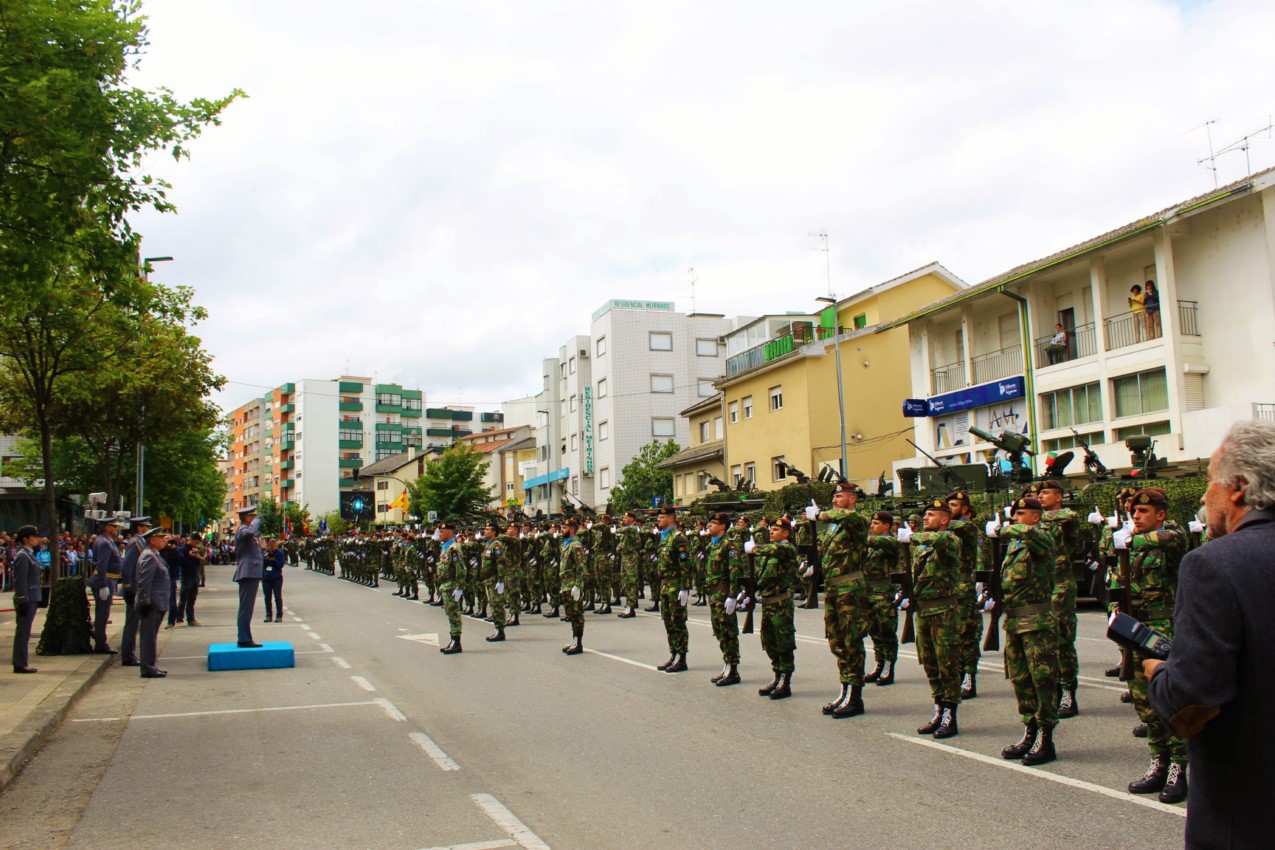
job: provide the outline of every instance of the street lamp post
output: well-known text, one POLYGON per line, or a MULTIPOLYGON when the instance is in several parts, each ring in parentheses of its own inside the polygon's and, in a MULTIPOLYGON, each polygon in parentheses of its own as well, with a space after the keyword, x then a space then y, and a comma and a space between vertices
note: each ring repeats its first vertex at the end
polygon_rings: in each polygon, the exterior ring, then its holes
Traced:
POLYGON ((844 479, 847 475, 847 446, 845 412, 843 389, 839 320, 835 308, 837 300, 832 291, 830 267, 830 253, 828 243, 828 235, 824 230, 816 234, 821 240, 825 255, 827 281, 829 294, 825 296, 820 296, 815 299, 833 306, 833 324, 837 391, 840 428, 840 474, 844 479))
MULTIPOLYGON (((144 511, 144 493, 145 453, 144 444, 139 441, 137 452, 135 489, 136 493, 136 515, 142 515, 144 511)), ((149 274, 150 264, 157 262, 165 262, 174 261, 172 256, 144 257, 141 265, 144 279, 149 282, 149 274)), ((143 404, 140 415, 145 416, 145 405, 143 404)))

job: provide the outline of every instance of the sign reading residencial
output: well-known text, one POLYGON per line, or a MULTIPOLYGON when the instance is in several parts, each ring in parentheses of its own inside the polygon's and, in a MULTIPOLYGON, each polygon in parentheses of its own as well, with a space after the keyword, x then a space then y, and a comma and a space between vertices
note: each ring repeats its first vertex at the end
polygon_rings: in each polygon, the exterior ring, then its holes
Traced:
POLYGON ((612 309, 632 309, 643 310, 674 311, 674 302, 669 302, 611 299, 592 313, 592 321, 597 319, 612 309))
POLYGON ((962 410, 981 407, 1003 401, 1025 396, 1025 380, 1021 375, 1010 378, 960 390, 933 397, 928 400, 928 416, 939 416, 962 410))
POLYGON ((584 451, 584 474, 591 475, 594 470, 593 419, 591 386, 584 386, 583 391, 583 414, 584 422, 583 429, 584 451))

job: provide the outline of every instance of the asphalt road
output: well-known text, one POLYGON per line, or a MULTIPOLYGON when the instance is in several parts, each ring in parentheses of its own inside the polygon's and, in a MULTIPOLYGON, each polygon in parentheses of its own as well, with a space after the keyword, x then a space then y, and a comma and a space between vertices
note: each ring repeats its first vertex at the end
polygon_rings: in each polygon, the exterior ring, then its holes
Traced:
POLYGON ((502 645, 484 642, 491 626, 466 617, 463 655, 441 656, 448 630, 443 610, 297 568, 285 571, 286 622, 254 626, 257 639, 290 640, 298 652, 295 669, 208 673, 205 658, 208 643, 234 641, 235 596, 229 567, 212 567, 197 613, 204 626, 164 632, 164 680, 138 680, 135 669, 112 668, 0 800, 0 832, 11 847, 141 847, 468 848, 1001 847, 1181 847, 1185 812, 1123 791, 1147 766, 1146 742, 1132 737, 1133 710, 1118 702, 1119 685, 1101 674, 1116 658, 1098 610, 1081 613, 1081 716, 1063 722, 1056 736, 1060 761, 1035 770, 999 759, 999 750, 1022 732, 998 653, 985 657, 978 698, 960 707, 960 736, 941 743, 914 732, 931 715, 928 687, 913 654, 902 657, 896 685, 865 688, 866 716, 836 721, 819 709, 837 690, 835 664, 822 638, 822 612, 799 610, 794 698, 773 702, 755 693, 771 676, 757 636, 743 637, 743 685, 717 689, 707 681, 721 666, 704 608, 691 607, 691 671, 669 676, 653 669, 669 655, 657 614, 626 620, 587 614, 584 656, 566 657, 559 651, 571 631, 565 622, 527 616, 502 645))

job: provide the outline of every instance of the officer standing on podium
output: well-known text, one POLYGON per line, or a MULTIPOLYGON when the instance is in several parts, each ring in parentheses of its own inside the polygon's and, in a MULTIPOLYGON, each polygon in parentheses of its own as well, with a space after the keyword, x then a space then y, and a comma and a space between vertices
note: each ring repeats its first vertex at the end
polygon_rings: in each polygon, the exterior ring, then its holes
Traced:
POLYGON ((240 525, 236 532, 234 540, 234 554, 236 561, 236 570, 232 579, 239 584, 239 605, 237 621, 238 635, 238 648, 256 648, 262 645, 252 640, 251 625, 256 599, 263 573, 263 557, 260 545, 259 520, 256 507, 251 505, 238 510, 240 525))

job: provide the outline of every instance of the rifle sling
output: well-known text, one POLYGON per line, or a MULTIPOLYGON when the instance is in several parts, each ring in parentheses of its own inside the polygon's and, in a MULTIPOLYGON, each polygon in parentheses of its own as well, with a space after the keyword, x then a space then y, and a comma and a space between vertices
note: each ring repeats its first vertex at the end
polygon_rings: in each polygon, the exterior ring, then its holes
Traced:
POLYGON ((767 605, 780 603, 791 598, 791 591, 787 591, 770 596, 762 597, 762 602, 767 605))
POLYGON ((825 584, 830 587, 838 586, 855 581, 863 580, 865 577, 863 570, 859 570, 825 578, 825 584))
POLYGON ((916 600, 916 609, 919 614, 933 609, 955 605, 958 601, 958 597, 954 596, 940 597, 942 598, 916 600))
POLYGON ((1052 607, 1050 602, 1045 602, 1021 606, 1014 608, 1007 608, 1005 614, 1008 618, 1012 618, 1032 616, 1051 612, 1052 607))

